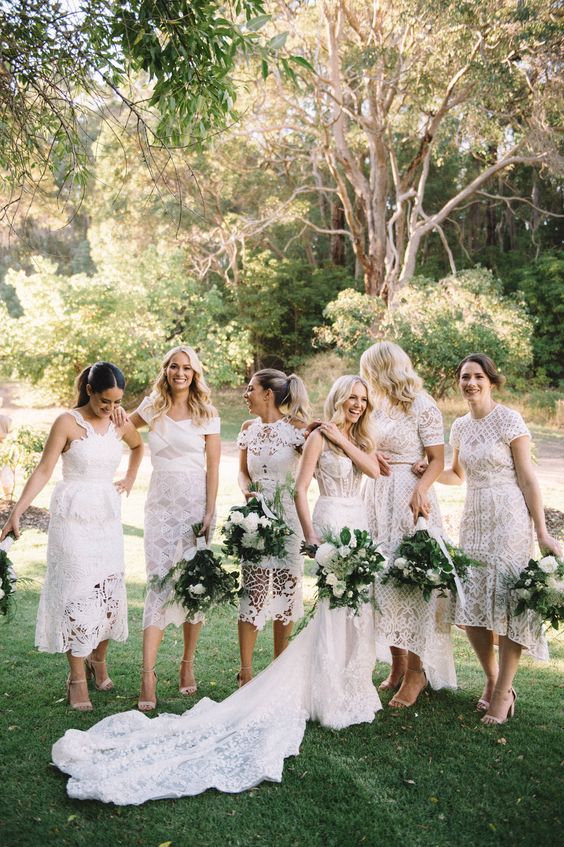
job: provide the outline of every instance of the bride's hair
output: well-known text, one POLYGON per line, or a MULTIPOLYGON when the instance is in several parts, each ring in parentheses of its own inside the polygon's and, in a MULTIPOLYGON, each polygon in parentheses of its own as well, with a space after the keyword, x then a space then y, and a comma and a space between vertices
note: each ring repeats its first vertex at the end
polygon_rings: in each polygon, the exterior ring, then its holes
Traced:
POLYGON ((168 367, 173 357, 178 353, 184 353, 188 358, 194 373, 189 389, 187 400, 187 409, 195 425, 199 425, 210 419, 213 415, 210 390, 203 376, 203 369, 200 361, 195 351, 191 347, 184 345, 179 345, 168 351, 162 360, 160 373, 153 386, 151 396, 155 414, 154 421, 167 414, 172 405, 172 394, 166 373, 168 367))
POLYGON ((265 390, 270 389, 273 393, 276 408, 280 410, 290 419, 298 419, 307 423, 309 416, 309 401, 307 392, 304 382, 300 377, 293 373, 288 376, 278 369, 267 368, 255 372, 252 378, 265 390))
POLYGON ((86 367, 78 376, 75 383, 76 397, 74 408, 79 408, 85 406, 89 401, 89 395, 86 387, 89 385, 93 394, 99 394, 106 390, 116 387, 124 391, 125 386, 125 378, 123 372, 115 365, 111 363, 100 361, 86 367))
POLYGON ((422 390, 423 381, 417 374, 407 353, 397 344, 387 341, 383 341, 373 345, 362 354, 360 361, 360 370, 362 375, 368 382, 373 392, 377 395, 385 398, 393 405, 398 407, 405 413, 409 412, 418 393, 422 390))
MULTIPOLYGON (((351 427, 349 435, 352 442, 360 449, 367 453, 374 453, 375 445, 372 433, 371 417, 373 408, 370 396, 370 389, 366 380, 358 375, 343 375, 336 380, 330 390, 324 405, 324 415, 326 419, 333 422, 341 429, 345 422, 344 402, 349 399, 356 383, 362 384, 366 390, 367 398, 367 404, 365 410, 356 423, 351 427)), ((329 448, 341 451, 329 442, 329 448)))

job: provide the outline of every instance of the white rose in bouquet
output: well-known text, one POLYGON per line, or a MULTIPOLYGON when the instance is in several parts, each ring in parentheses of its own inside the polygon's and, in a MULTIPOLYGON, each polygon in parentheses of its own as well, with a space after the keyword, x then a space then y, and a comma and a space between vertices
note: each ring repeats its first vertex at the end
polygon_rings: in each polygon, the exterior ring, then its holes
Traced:
POLYGON ((245 516, 241 512, 237 511, 234 511, 229 514, 227 521, 236 526, 242 526, 245 520, 245 516))
POLYGON ((259 517, 256 513, 252 512, 244 517, 243 526, 247 533, 256 533, 258 529, 259 525, 259 517))
POLYGON ((564 593, 564 580, 558 579, 551 575, 547 581, 547 587, 552 591, 558 593, 564 593))
POLYGON ((336 557, 337 551, 334 545, 328 542, 323 542, 318 548, 315 555, 315 559, 319 565, 319 566, 323 568, 331 563, 336 557))
POLYGON ((333 595, 337 598, 341 598, 346 590, 346 586, 344 582, 339 581, 332 587, 333 595))
POLYGON ((517 590, 516 594, 517 593, 520 598, 524 600, 529 600, 531 596, 531 592, 528 589, 522 588, 517 590))
POLYGON ((403 557, 398 557, 394 562, 394 566, 400 570, 404 570, 408 564, 407 560, 403 557))
POLYGON ((201 595, 205 593, 205 586, 200 583, 195 584, 197 585, 192 586, 189 590, 192 595, 197 595, 195 596, 201 595))
POLYGON ((0 599, 2 599, 5 595, 4 589, 0 588, 0 599))
POLYGON ((326 578, 326 583, 330 586, 334 586, 339 582, 338 578, 335 573, 329 573, 326 578))
POLYGON ((428 569, 426 573, 426 574, 428 578, 431 582, 436 583, 440 582, 440 576, 438 572, 432 569, 428 569))
POLYGON ((557 559, 553 556, 547 556, 540 559, 538 563, 539 568, 545 573, 548 574, 554 573, 558 569, 558 564, 557 559))
POLYGON ((341 545, 338 549, 338 553, 339 557, 343 558, 347 558, 350 554, 351 550, 350 546, 346 545, 341 545))

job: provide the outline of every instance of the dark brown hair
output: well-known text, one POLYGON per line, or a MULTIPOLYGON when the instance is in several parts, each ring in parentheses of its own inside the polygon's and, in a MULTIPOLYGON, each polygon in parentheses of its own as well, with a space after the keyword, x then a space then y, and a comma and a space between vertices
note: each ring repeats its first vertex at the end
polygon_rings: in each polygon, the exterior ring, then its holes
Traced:
POLYGON ((77 378, 76 382, 76 386, 77 397, 74 408, 78 408, 87 404, 89 400, 89 395, 85 386, 90 385, 93 394, 101 393, 108 389, 116 387, 122 390, 125 388, 125 378, 122 372, 118 367, 111 363, 105 362, 97 362, 92 365, 86 367, 77 378))
POLYGON ((481 353, 471 353, 460 362, 456 370, 456 378, 460 380, 461 371, 465 364, 472 362, 478 364, 486 375, 492 384, 498 387, 502 386, 505 382, 505 377, 498 372, 495 364, 492 359, 485 354, 481 353))

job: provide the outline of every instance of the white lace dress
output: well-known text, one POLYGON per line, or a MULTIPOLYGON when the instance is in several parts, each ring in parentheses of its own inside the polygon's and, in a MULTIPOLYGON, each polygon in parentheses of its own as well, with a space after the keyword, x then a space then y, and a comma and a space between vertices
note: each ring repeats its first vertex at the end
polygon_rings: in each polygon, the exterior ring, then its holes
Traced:
MULTIPOLYGON (((285 521, 295 533, 286 540, 287 554, 285 558, 265 557, 260 563, 242 564, 242 593, 240 601, 239 620, 251 623, 259 630, 271 619, 287 623, 301 619, 304 613, 302 593, 303 559, 299 552, 303 537, 293 498, 289 491, 285 491, 282 498, 285 521)), ((271 423, 264 423, 257 417, 246 430, 240 432, 237 442, 239 449, 247 451, 247 468, 252 482, 258 482, 267 500, 273 497, 277 484, 294 483, 300 456, 299 450, 305 442, 303 431, 293 426, 285 417, 271 423)))
MULTIPOLYGON (((435 401, 423 391, 417 395, 409 414, 387 404, 374 412, 373 419, 377 450, 388 456, 392 467, 391 475, 367 480, 364 491, 371 534, 382 547, 384 555, 393 556, 404 536, 414 534, 413 514, 409 507, 409 502, 418 480, 411 470, 412 464, 425 457, 425 447, 444 444, 443 420, 435 401)), ((389 583, 385 585, 377 584, 375 593, 380 612, 377 616, 377 653, 379 660, 391 662, 390 646, 411 650, 420 657, 428 679, 433 688, 456 687, 456 677, 449 623, 450 613, 450 599, 441 598, 434 594, 428 602, 417 588, 397 587, 389 583)), ((442 530, 441 516, 435 492, 432 486, 428 493, 432 508, 427 522, 433 529, 442 530)))
POLYGON ((147 396, 136 411, 150 427, 148 440, 153 468, 145 508, 144 540, 147 577, 149 582, 144 607, 143 628, 154 626, 162 630, 170 624, 179 626, 188 621, 195 623, 204 619, 200 613, 191 619, 179 603, 168 604, 173 590, 171 585, 161 590, 151 587, 151 577, 163 578, 184 554, 196 545, 192 525, 203 520, 206 504, 205 435, 220 433, 220 418, 215 416, 199 427, 188 420, 175 421, 165 414, 156 420, 152 399, 147 396))
POLYGON ((514 439, 530 434, 520 414, 498 403, 491 413, 480 419, 474 419, 468 414, 454 421, 449 441, 459 452, 460 461, 466 473, 467 490, 460 530, 460 546, 469 556, 487 565, 472 570, 471 577, 465 584, 465 607, 456 604, 455 623, 487 628, 520 644, 538 659, 548 660, 547 642, 540 631, 538 617, 529 612, 517 616, 513 614, 515 600, 510 597, 508 588, 526 566, 534 553, 533 524, 522 492, 518 483, 510 445, 514 439))
POLYGON ((55 653, 71 652, 73 656, 87 657, 102 640, 126 641, 128 633, 120 497, 113 484, 113 478, 122 456, 122 445, 112 422, 105 434, 97 433, 78 411, 69 412, 85 432, 84 437, 73 441, 67 451, 62 454, 63 478, 55 487, 51 498, 47 550, 47 569, 38 610, 35 642, 40 651, 55 653))
MULTIPOLYGON (((53 747, 52 756, 55 765, 71 776, 66 787, 70 796, 79 799, 95 799, 120 805, 139 804, 149 800, 196 795, 212 787, 229 794, 247 790, 266 780, 281 782, 285 757, 298 754, 308 718, 334 730, 373 720, 381 705, 371 677, 374 664, 374 619, 370 604, 357 617, 345 609, 330 610, 325 602, 320 605, 313 620, 268 668, 220 704, 205 698, 181 716, 167 714, 151 719, 136 710, 108 717, 86 731, 69 730, 53 747)), ((358 494, 358 473, 353 476, 351 461, 325 450, 320 459, 320 478, 340 495, 332 498, 326 494, 314 514, 323 524, 313 523, 317 533, 327 526, 339 531, 345 523, 351 528, 367 528, 366 514, 358 494), (353 498, 348 504, 347 491, 353 498)))

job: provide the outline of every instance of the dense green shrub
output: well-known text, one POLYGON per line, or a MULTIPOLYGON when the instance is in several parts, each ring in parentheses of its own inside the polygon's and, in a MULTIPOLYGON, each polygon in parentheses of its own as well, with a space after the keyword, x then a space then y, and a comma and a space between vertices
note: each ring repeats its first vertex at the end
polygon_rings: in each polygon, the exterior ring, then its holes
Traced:
POLYGON ((462 272, 435 283, 418 279, 405 289, 396 309, 385 316, 379 302, 359 292, 344 291, 324 310, 330 324, 316 330, 319 343, 334 345, 339 351, 360 353, 376 341, 386 339, 396 342, 407 351, 430 391, 440 398, 451 383, 456 364, 469 352, 480 351, 491 356, 501 370, 513 383, 527 379, 532 361, 532 322, 521 302, 501 295, 501 285, 488 270, 479 268, 462 272))

